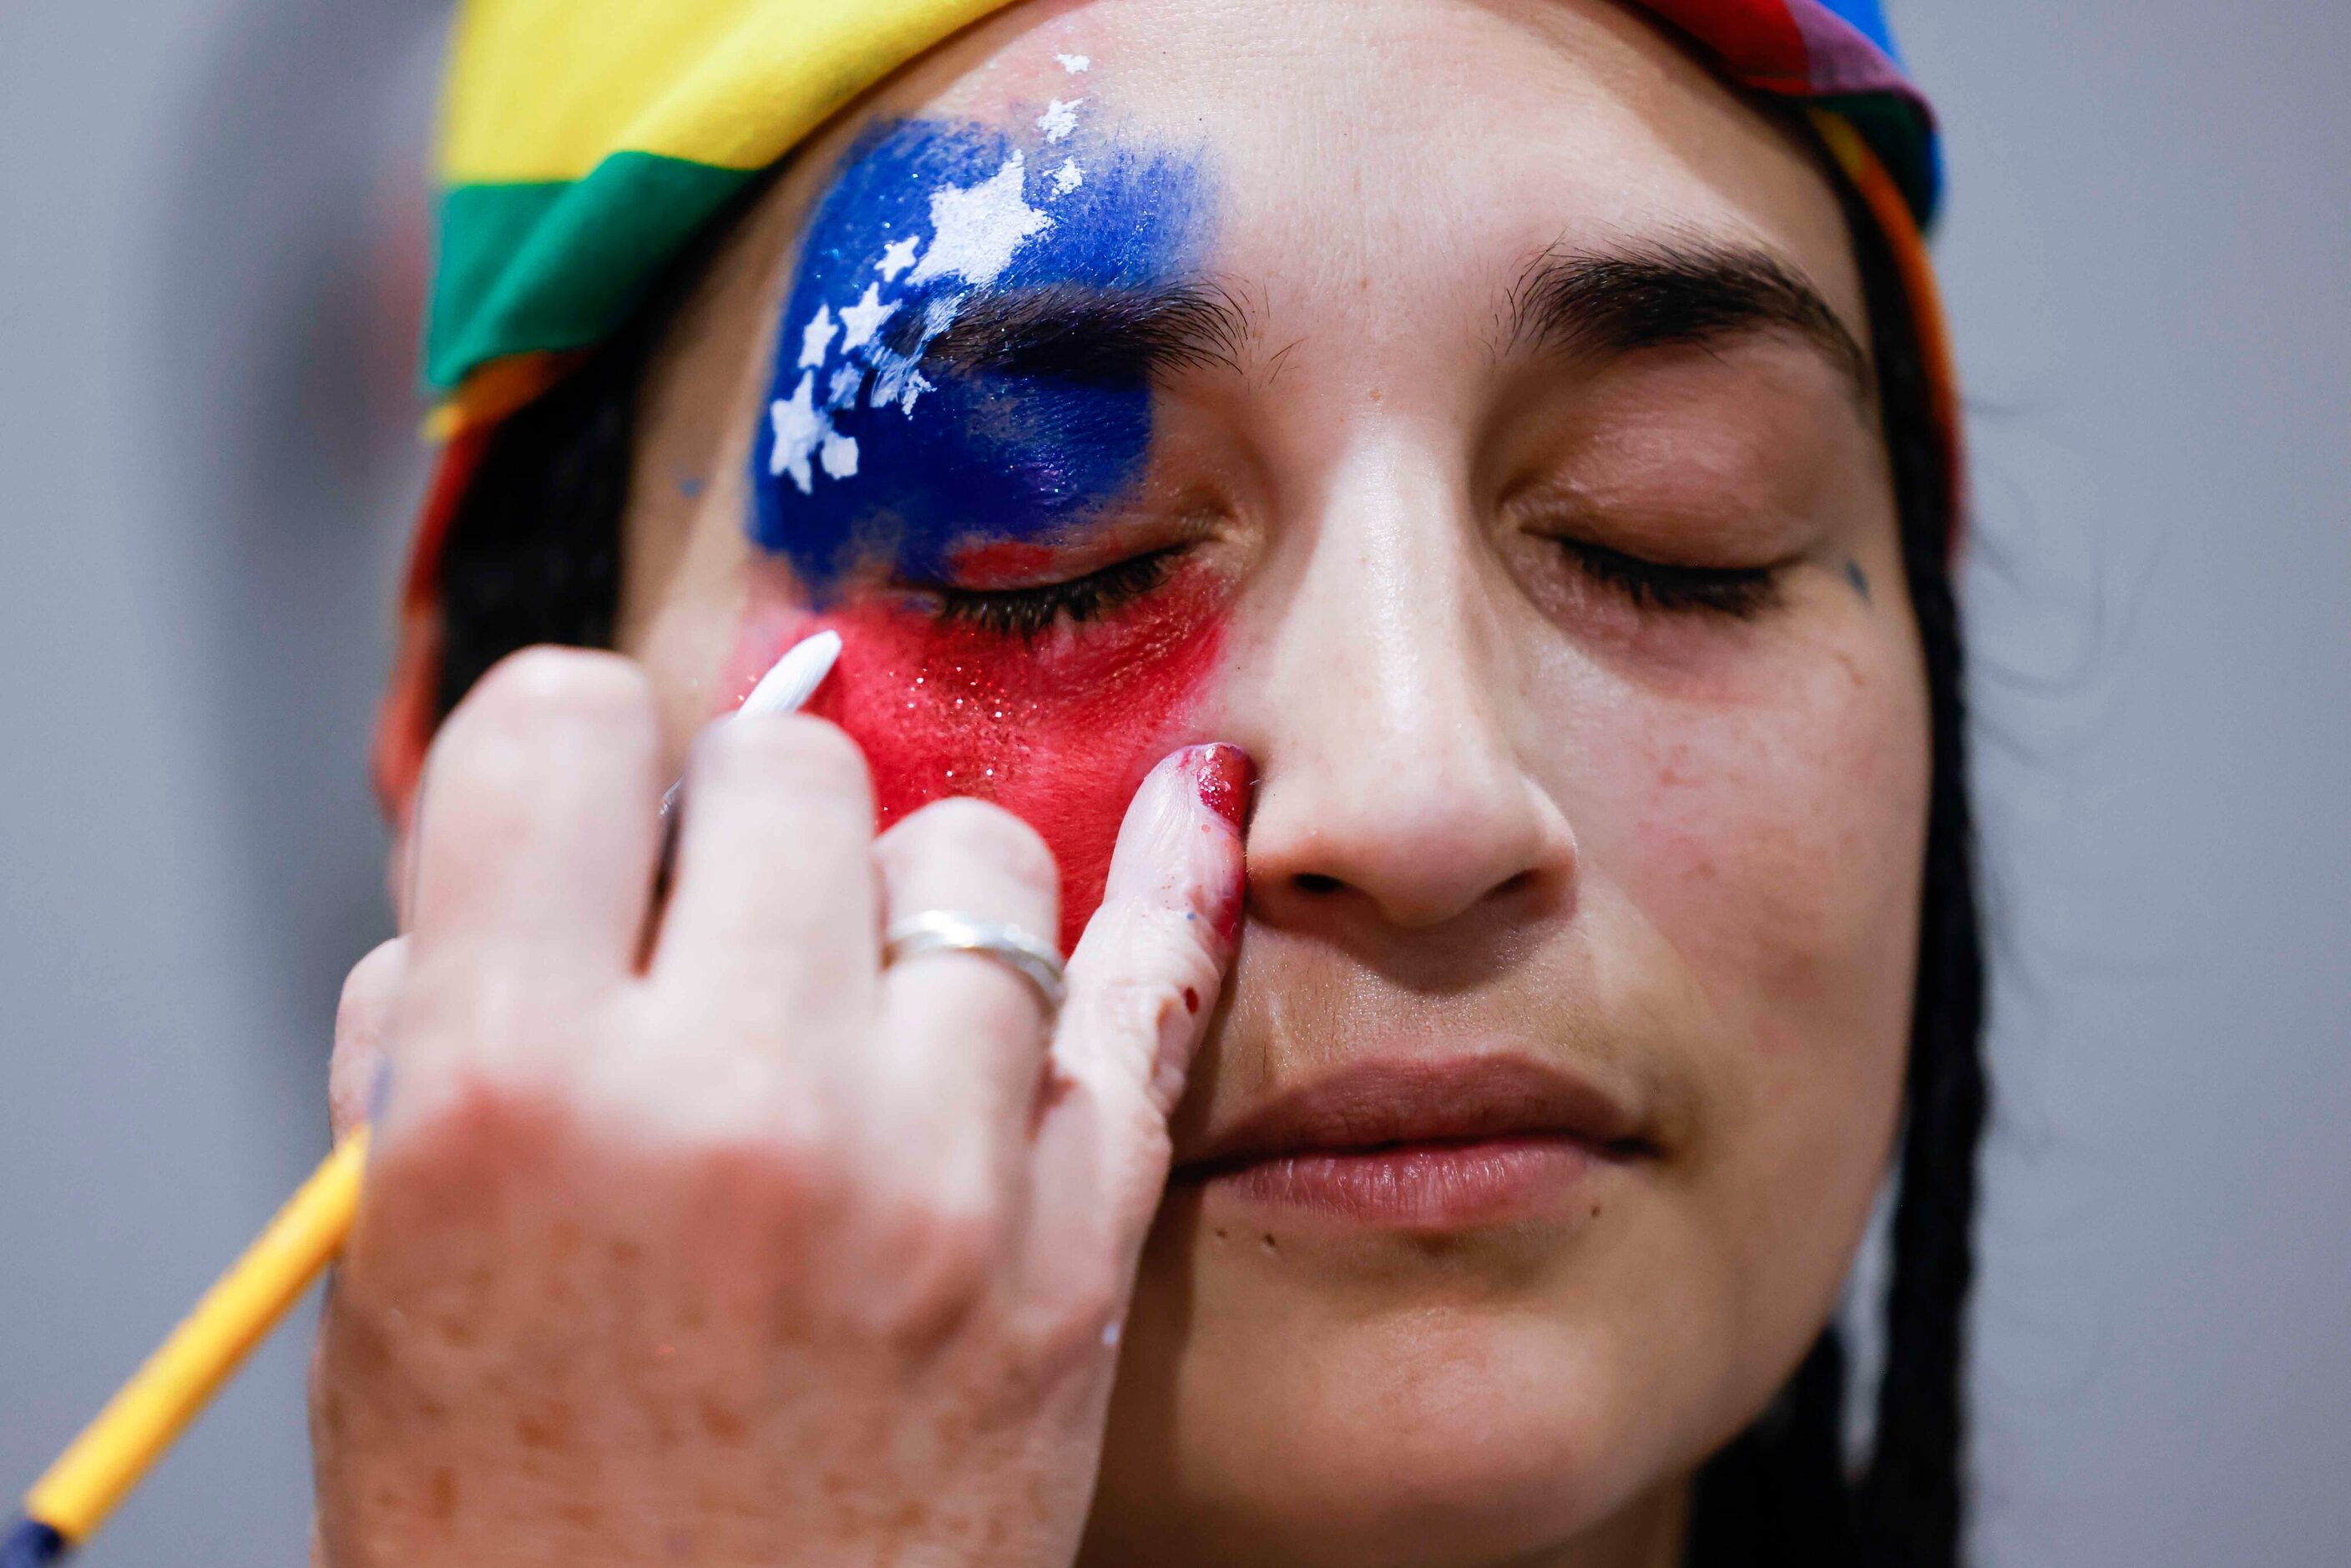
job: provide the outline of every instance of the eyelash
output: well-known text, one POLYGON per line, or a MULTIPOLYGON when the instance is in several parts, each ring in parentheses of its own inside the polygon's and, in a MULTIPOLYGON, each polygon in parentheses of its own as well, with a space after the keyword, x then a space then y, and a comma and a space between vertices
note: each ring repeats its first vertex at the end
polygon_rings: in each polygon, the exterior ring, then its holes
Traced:
POLYGON ((1122 607, 1159 587, 1184 547, 1177 546, 1141 554, 1068 581, 1017 589, 977 590, 943 585, 930 586, 939 601, 939 620, 964 624, 998 635, 1032 643, 1064 620, 1073 624, 1084 623, 1122 607))
MULTIPOLYGON (((1021 589, 976 590, 934 584, 941 621, 969 625, 999 636, 1032 643, 1063 621, 1081 625, 1153 591, 1164 580, 1181 547, 1146 553, 1067 581, 1021 589)), ((1584 541, 1558 538, 1557 542, 1584 572, 1639 609, 1670 614, 1713 614, 1750 620, 1773 604, 1779 585, 1773 568, 1705 568, 1657 562, 1584 541)))
POLYGON ((1776 570, 1772 567, 1719 568, 1677 565, 1652 560, 1585 541, 1562 538, 1555 540, 1583 572, 1631 602, 1635 609, 1670 614, 1712 614, 1747 621, 1775 603, 1779 587, 1776 570))

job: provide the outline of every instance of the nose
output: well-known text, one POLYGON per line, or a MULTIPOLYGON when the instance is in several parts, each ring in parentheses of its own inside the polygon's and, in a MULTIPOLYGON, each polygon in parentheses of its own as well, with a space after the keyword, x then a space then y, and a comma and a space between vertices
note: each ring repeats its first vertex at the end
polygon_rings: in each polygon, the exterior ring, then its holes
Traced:
POLYGON ((1297 928, 1371 923, 1421 932, 1476 915, 1520 919, 1562 906, 1573 891, 1575 840, 1562 808, 1525 767, 1519 740, 1532 721, 1514 675, 1510 639, 1494 594, 1510 591, 1471 524, 1467 497, 1439 465, 1400 452, 1343 464, 1314 527, 1301 530, 1309 553, 1265 647, 1257 756, 1261 771, 1248 848, 1252 919, 1297 928))

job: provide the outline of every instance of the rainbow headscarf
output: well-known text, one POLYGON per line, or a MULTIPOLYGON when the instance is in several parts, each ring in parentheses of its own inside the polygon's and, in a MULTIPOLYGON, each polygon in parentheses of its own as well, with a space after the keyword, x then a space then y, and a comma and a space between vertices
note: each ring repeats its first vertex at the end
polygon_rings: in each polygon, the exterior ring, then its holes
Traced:
MULTIPOLYGON (((443 397, 430 426, 442 449, 414 544, 403 599, 400 653, 376 743, 378 791, 395 810, 407 800, 434 723, 441 545, 491 430, 624 323, 654 277, 747 184, 887 74, 1008 0, 463 0, 456 21, 443 128, 439 246, 425 349, 425 378, 443 397)), ((1806 105, 1829 150, 1888 237, 1909 293, 1953 475, 1959 472, 1955 388, 1922 234, 1936 208, 1941 178, 1931 109, 1902 70, 1877 0, 1636 0, 1736 85, 1806 105)))

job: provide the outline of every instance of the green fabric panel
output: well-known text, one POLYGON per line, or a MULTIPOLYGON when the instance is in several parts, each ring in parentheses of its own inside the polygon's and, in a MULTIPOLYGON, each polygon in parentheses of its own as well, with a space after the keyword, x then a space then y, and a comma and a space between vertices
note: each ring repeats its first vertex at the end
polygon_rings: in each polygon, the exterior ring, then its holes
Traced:
POLYGON ((444 193, 425 355, 426 380, 435 390, 452 390, 470 371, 493 359, 523 351, 585 348, 616 329, 665 262, 758 174, 653 154, 624 152, 608 157, 580 181, 455 186, 444 193))
MULTIPOLYGON (((524 351, 587 348, 619 328, 652 280, 695 233, 759 174, 654 154, 624 151, 609 156, 581 181, 457 185, 444 193, 425 354, 425 378, 434 390, 451 391, 473 370, 494 359, 524 351)), ((1874 144, 1917 213, 1932 214, 1940 183, 1931 135, 1916 110, 1886 95, 1824 96, 1813 101, 1844 115, 1874 144)))
POLYGON ((1887 93, 1823 95, 1810 100, 1813 105, 1843 116, 1869 143, 1905 197, 1922 231, 1930 229, 1939 206, 1942 181, 1938 147, 1930 125, 1914 106, 1887 93))

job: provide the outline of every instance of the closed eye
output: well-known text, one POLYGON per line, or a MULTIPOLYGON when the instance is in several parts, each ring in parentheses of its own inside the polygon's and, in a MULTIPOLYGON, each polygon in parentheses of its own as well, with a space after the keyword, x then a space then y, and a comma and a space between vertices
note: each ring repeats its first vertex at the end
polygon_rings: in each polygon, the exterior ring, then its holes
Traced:
POLYGON ((1077 625, 1102 617, 1144 596, 1160 584, 1188 545, 1176 545, 1141 554, 1066 581, 1008 589, 973 589, 936 583, 918 585, 936 599, 938 620, 970 625, 1000 636, 1033 643, 1062 621, 1077 625))
POLYGON ((1630 601, 1637 609, 1669 614, 1716 614, 1744 620, 1759 614, 1775 604, 1779 591, 1779 570, 1771 566, 1729 568, 1693 566, 1656 561, 1586 541, 1562 538, 1555 540, 1578 569, 1591 579, 1630 601))

